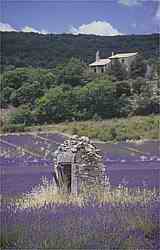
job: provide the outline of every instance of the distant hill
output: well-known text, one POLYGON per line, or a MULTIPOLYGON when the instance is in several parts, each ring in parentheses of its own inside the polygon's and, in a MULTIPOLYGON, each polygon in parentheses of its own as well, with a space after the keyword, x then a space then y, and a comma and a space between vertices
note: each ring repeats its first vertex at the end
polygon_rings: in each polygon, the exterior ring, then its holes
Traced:
POLYGON ((146 59, 158 57, 159 34, 143 35, 108 36, 83 35, 61 34, 51 34, 43 35, 35 33, 13 32, 0 32, 1 40, 2 59, 1 60, 3 69, 9 67, 13 66, 18 67, 29 67, 27 66, 46 68, 50 68, 54 67, 58 64, 63 63, 72 57, 80 58, 83 62, 90 63, 95 59, 95 54, 97 49, 101 50, 100 51, 101 57, 107 57, 111 55, 112 51, 116 52, 134 52, 136 51, 142 53, 146 59))

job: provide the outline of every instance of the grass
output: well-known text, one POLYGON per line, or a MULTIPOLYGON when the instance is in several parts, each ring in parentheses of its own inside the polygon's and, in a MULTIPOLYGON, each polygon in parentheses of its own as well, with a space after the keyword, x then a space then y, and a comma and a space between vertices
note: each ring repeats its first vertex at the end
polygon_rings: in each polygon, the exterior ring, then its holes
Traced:
MULTIPOLYGON (((91 120, 89 121, 67 122, 56 124, 37 126, 26 127, 22 126, 22 132, 33 132, 37 131, 50 132, 59 132, 68 134, 72 135, 73 134, 77 134, 80 136, 87 136, 93 139, 96 139, 102 141, 123 141, 130 140, 159 139, 159 124, 160 116, 151 115, 149 116, 137 116, 128 118, 114 119, 98 121, 91 120)), ((16 128, 14 128, 12 132, 16 132, 16 128)), ((18 131, 20 129, 17 127, 18 131)))
POLYGON ((120 185, 114 188, 110 186, 109 179, 105 188, 97 186, 87 187, 82 187, 81 192, 78 196, 61 192, 58 192, 53 183, 49 182, 44 178, 42 181, 42 184, 33 189, 31 193, 22 196, 16 200, 15 205, 19 208, 23 209, 28 208, 39 208, 49 204, 53 204, 74 205, 81 207, 85 207, 86 204, 94 204, 96 203, 101 205, 107 203, 111 203, 112 205, 135 204, 145 204, 149 202, 154 199, 157 195, 157 190, 149 190, 144 188, 142 189, 139 188, 135 189, 130 189, 124 185, 120 185))

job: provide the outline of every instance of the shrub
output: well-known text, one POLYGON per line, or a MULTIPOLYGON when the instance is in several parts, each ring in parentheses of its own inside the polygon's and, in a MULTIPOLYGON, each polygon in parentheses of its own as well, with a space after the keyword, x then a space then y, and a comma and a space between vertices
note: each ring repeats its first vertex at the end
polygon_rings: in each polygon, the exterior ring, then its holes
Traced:
POLYGON ((33 124, 34 120, 31 109, 30 108, 28 105, 23 105, 16 109, 18 110, 14 111, 16 112, 10 113, 8 121, 9 124, 14 124, 12 125, 19 124, 23 124, 24 126, 28 126, 32 124, 33 124))
POLYGON ((25 125, 23 124, 9 124, 11 125, 6 125, 2 127, 2 131, 6 133, 7 132, 11 133, 18 132, 25 132, 25 125))

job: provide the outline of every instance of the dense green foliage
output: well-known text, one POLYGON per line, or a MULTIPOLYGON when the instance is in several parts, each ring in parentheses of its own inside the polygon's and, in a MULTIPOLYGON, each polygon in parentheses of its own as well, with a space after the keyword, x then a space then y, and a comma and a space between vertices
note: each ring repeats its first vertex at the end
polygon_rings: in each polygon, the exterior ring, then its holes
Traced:
POLYGON ((136 115, 146 115, 159 113, 159 88, 157 79, 159 74, 158 61, 152 49, 156 49, 156 40, 153 42, 153 37, 156 39, 157 35, 139 36, 125 36, 109 37, 89 36, 81 35, 75 36, 67 34, 61 35, 45 35, 18 33, 10 32, 12 33, 2 33, 2 44, 5 42, 3 50, 2 61, 5 69, 1 76, 1 94, 0 96, 1 108, 5 108, 15 107, 17 110, 10 114, 8 120, 8 125, 13 124, 15 125, 20 124, 24 126, 52 123, 55 122, 89 120, 91 119, 98 120, 131 116, 136 115), (100 74, 93 73, 88 70, 87 60, 94 59, 89 56, 93 56, 98 44, 103 48, 105 55, 114 48, 116 48, 119 41, 118 49, 124 46, 121 52, 126 50, 143 52, 143 54, 138 54, 137 58, 132 64, 129 72, 117 60, 107 72, 100 74), (45 69, 45 67, 51 67, 46 62, 47 56, 43 56, 43 61, 44 65, 41 65, 39 59, 36 55, 41 57, 45 51, 38 51, 45 46, 49 45, 52 40, 53 46, 45 47, 49 56, 53 55, 51 49, 53 49, 55 54, 52 61, 53 63, 51 68, 45 69), (28 64, 23 64, 21 58, 27 61, 30 56, 30 67, 20 67, 28 64), (18 51, 13 55, 14 49, 20 46, 19 55, 21 59, 17 56, 18 51), (15 59, 20 62, 19 64, 15 64, 15 59), (34 58, 36 58, 37 65, 34 64, 34 58), (151 57, 145 58, 148 54, 151 57), (24 49, 27 54, 23 54, 24 49), (105 46, 108 42, 109 47, 105 46), (57 58, 58 52, 60 57, 57 58), (58 64, 61 60, 62 64, 58 64), (40 66, 44 68, 38 68, 40 66))
POLYGON ((10 115, 9 122, 13 124, 21 124, 26 125, 68 121, 78 120, 99 119, 108 119, 114 117, 123 117, 135 115, 140 115, 157 114, 159 111, 159 90, 155 74, 150 75, 150 79, 146 79, 143 77, 135 77, 138 70, 141 65, 134 63, 132 67, 134 67, 135 71, 134 79, 130 78, 129 73, 122 75, 120 67, 115 70, 118 64, 112 70, 105 73, 96 75, 88 72, 86 65, 81 63, 77 58, 71 58, 68 62, 51 70, 44 69, 20 68, 10 71, 4 72, 1 78, 2 82, 1 105, 4 109, 9 105, 17 107, 17 111, 10 115))
POLYGON ((134 52, 136 51, 143 55, 146 58, 153 58, 158 57, 159 41, 159 34, 143 35, 139 35, 111 36, 81 35, 63 34, 49 34, 45 35, 34 33, 12 32, 0 32, 1 37, 2 55, 2 69, 11 69, 15 67, 31 67, 29 66, 44 68, 52 68, 59 64, 65 63, 69 59, 73 57, 79 58, 79 59, 87 64, 95 60, 95 54, 97 49, 100 49, 101 57, 104 58, 111 56, 111 52, 114 51, 115 53, 122 52, 134 52))
POLYGON ((144 62, 144 61, 143 57, 139 55, 139 57, 138 55, 135 61, 134 60, 131 66, 130 73, 130 77, 134 79, 136 79, 138 77, 145 77, 147 65, 144 62))

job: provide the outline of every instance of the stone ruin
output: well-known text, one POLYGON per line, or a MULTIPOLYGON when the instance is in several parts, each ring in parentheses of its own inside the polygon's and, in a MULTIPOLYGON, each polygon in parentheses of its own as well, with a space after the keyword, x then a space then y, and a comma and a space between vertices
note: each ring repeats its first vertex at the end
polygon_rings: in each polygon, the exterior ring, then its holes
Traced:
POLYGON ((100 154, 100 150, 98 150, 94 144, 90 142, 89 138, 84 136, 80 137, 75 135, 69 139, 64 141, 58 148, 54 153, 54 178, 57 186, 59 190, 62 190, 74 194, 78 194, 80 191, 82 185, 105 185, 105 167, 102 161, 102 157, 100 154))

